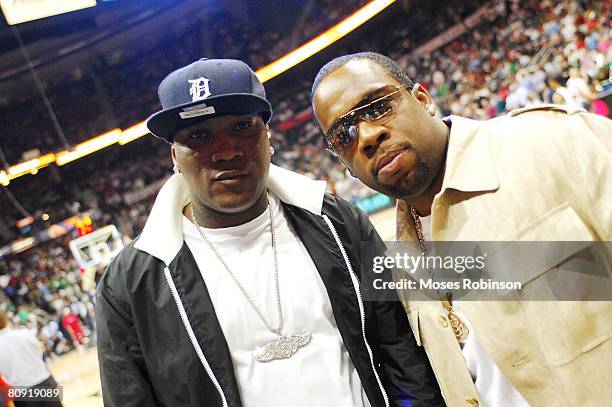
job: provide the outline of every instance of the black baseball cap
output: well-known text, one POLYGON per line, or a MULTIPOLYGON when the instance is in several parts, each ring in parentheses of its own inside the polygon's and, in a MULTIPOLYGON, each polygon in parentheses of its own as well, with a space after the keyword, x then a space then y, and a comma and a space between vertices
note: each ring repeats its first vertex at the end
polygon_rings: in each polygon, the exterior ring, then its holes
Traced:
POLYGON ((243 61, 228 59, 209 59, 203 58, 173 72, 163 79, 158 88, 158 95, 163 109, 149 117, 146 123, 148 129, 155 136, 172 143, 174 133, 183 128, 211 118, 225 115, 248 114, 260 114, 265 122, 268 122, 272 114, 271 105, 266 98, 265 90, 261 82, 251 68, 243 61))

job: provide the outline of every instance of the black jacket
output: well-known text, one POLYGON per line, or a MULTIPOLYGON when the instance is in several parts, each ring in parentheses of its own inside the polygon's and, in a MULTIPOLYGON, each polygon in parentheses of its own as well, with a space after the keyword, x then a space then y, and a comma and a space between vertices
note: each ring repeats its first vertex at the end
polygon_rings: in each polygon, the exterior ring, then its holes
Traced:
MULTIPOLYGON (((167 264, 150 254, 135 248, 137 240, 126 247, 111 264, 99 282, 97 295, 98 353, 105 406, 218 406, 237 407, 242 405, 228 347, 204 281, 188 246, 183 242, 175 257, 167 264)), ((371 302, 363 300, 367 285, 356 280, 368 278, 370 273, 362 273, 362 264, 369 261, 362 257, 361 241, 373 242, 375 250, 368 250, 368 256, 384 254, 385 246, 364 213, 337 197, 326 194, 320 216, 309 211, 283 202, 283 207, 290 223, 308 251, 326 287, 338 328, 370 402, 373 407, 390 405, 403 406, 401 399, 410 399, 412 406, 444 406, 438 386, 424 352, 416 343, 400 302, 371 302)))

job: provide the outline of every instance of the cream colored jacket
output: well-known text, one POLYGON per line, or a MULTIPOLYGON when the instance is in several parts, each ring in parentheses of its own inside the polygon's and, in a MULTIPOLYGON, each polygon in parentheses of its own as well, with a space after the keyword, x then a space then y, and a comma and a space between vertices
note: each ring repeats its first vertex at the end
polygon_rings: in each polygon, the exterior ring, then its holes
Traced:
MULTIPOLYGON (((573 241, 612 240, 612 121, 580 110, 568 110, 561 106, 547 105, 512 111, 510 115, 483 122, 453 116, 443 187, 432 204, 432 239, 439 241, 573 241)), ((466 314, 483 346, 509 380, 533 407, 546 406, 612 406, 612 302, 565 302, 516 300, 511 302, 462 302, 462 311, 466 314)), ((448 406, 479 406, 479 400, 459 346, 449 326, 445 311, 439 302, 411 302, 407 292, 399 292, 417 340, 426 349, 448 406)), ((414 225, 403 201, 397 207, 397 240, 416 240, 414 225)), ((535 283, 547 273, 555 273, 554 267, 524 278, 523 288, 535 283)), ((609 276, 612 263, 606 262, 609 276)))

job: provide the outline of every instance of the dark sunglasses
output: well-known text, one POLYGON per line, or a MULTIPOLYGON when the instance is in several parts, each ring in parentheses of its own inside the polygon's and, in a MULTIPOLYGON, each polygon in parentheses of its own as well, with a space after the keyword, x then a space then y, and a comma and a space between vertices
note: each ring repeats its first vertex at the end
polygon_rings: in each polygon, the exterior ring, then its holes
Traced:
MULTIPOLYGON (((350 145, 358 136, 359 130, 358 126, 361 121, 366 121, 370 123, 376 123, 390 116, 401 97, 400 86, 388 86, 371 93, 374 94, 378 93, 382 90, 389 89, 386 94, 371 101, 364 105, 354 109, 341 116, 328 131, 324 137, 325 143, 325 147, 333 152, 334 149, 347 149, 350 145)), ((369 96, 364 100, 371 99, 369 96)))

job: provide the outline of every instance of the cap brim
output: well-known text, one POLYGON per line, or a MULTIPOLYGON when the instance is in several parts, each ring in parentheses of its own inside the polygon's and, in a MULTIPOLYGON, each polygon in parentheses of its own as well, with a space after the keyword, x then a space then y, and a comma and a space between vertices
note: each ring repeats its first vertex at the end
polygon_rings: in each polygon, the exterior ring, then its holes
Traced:
POLYGON ((179 130, 183 128, 211 118, 227 115, 236 115, 261 114, 266 124, 272 115, 271 105, 267 100, 252 94, 233 94, 231 95, 221 95, 193 102, 157 112, 148 118, 146 124, 149 131, 155 136, 164 139, 169 142, 172 142, 173 135, 179 130))

